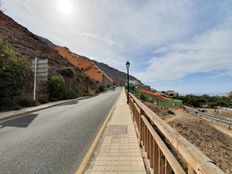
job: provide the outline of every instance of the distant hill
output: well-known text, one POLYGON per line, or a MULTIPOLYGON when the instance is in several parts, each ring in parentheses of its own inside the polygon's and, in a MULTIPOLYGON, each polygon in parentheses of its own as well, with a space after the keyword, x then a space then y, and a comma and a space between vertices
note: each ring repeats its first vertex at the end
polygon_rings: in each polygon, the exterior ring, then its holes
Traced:
MULTIPOLYGON (((116 84, 120 85, 124 85, 127 81, 127 74, 114 68, 107 65, 108 64, 100 63, 98 62, 93 60, 94 63, 109 76, 116 82, 116 84)), ((137 81, 138 81, 139 84, 142 84, 142 82, 136 78, 132 76, 130 76, 130 80, 137 81)))

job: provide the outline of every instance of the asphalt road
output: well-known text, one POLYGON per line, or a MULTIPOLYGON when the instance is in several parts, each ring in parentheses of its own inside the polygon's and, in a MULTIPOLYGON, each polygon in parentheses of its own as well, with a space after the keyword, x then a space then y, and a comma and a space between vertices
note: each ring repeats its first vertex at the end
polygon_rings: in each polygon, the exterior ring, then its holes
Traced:
POLYGON ((0 174, 70 174, 74 174, 89 148, 97 133, 120 93, 120 89, 116 89, 115 91, 109 92, 87 99, 55 107, 32 113, 23 117, 0 123, 0 174))

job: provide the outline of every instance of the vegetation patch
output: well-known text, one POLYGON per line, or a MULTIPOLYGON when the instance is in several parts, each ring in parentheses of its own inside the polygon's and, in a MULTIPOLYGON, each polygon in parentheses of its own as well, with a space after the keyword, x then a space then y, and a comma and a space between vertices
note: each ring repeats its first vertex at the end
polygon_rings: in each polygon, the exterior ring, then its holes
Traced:
POLYGON ((228 107, 232 107, 232 97, 216 96, 210 96, 206 95, 198 96, 191 95, 188 95, 184 96, 180 96, 175 98, 178 99, 182 100, 185 105, 193 106, 196 107, 200 107, 205 106, 211 108, 216 108, 218 106, 228 107))
POLYGON ((25 58, 18 56, 7 42, 0 38, 0 90, 0 109, 4 107, 6 107, 5 108, 9 106, 15 105, 15 97, 19 95, 20 95, 21 91, 25 89, 25 87, 29 82, 32 74, 30 68, 30 63, 25 58))

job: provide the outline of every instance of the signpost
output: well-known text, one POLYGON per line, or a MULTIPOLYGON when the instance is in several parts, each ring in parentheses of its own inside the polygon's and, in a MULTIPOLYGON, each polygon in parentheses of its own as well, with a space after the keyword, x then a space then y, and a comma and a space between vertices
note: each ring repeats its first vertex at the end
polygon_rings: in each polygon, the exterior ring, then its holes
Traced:
POLYGON ((41 60, 37 58, 36 57, 34 61, 33 59, 32 66, 32 70, 34 73, 34 83, 33 96, 33 100, 36 100, 36 93, 37 81, 47 81, 48 79, 48 59, 41 59, 41 60))

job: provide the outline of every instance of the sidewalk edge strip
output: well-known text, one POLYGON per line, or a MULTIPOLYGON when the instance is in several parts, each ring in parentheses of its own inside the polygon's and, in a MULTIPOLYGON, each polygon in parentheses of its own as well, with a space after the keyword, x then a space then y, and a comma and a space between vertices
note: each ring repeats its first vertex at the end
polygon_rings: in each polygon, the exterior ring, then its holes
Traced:
POLYGON ((106 118, 106 119, 100 129, 91 145, 88 151, 85 156, 80 165, 75 173, 76 174, 80 174, 84 173, 85 170, 96 148, 101 137, 102 136, 105 129, 107 125, 107 124, 111 117, 120 97, 122 95, 123 89, 117 98, 114 104, 106 118))

